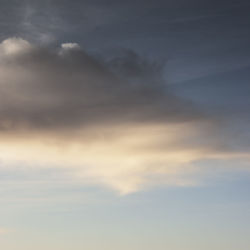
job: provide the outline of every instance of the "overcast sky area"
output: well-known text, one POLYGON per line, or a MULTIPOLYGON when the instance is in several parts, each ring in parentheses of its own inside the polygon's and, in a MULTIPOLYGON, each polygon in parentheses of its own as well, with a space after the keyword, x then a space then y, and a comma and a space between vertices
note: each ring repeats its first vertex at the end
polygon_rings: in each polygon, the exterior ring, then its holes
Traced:
POLYGON ((249 250, 250 216, 250 42, 250 3, 245 0, 129 0, 125 1, 119 0, 0 0, 0 248, 6 250, 152 250, 249 250))

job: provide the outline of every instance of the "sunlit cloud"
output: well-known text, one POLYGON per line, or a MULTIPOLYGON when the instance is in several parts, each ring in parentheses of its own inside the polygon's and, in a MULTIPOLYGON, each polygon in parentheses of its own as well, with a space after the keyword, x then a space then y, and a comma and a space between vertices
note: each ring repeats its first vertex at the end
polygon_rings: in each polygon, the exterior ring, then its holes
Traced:
POLYGON ((192 103, 177 97, 167 88, 161 75, 160 67, 141 58, 134 53, 128 53, 123 57, 114 59, 108 62, 99 62, 82 50, 77 43, 64 43, 59 49, 41 48, 19 38, 10 38, 0 43, 0 71, 1 75, 0 86, 0 142, 1 162, 9 167, 19 165, 40 168, 49 166, 72 169, 72 174, 77 179, 82 179, 83 183, 106 186, 125 194, 133 192, 157 185, 194 185, 199 181, 190 177, 190 173, 196 171, 191 163, 204 159, 221 159, 236 158, 248 160, 248 152, 243 152, 231 149, 226 142, 231 139, 218 136, 221 132, 217 118, 206 114, 192 103))

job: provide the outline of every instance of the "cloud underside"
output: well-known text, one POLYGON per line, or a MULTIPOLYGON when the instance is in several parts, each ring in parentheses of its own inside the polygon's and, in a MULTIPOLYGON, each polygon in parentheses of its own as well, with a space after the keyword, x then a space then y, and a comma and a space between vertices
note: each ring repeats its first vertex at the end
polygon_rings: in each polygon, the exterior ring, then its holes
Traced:
POLYGON ((12 38, 1 42, 0 47, 0 155, 2 163, 11 166, 17 165, 37 167, 60 167, 72 169, 72 173, 84 182, 108 186, 117 190, 122 193, 128 193, 160 184, 175 185, 193 185, 197 180, 187 178, 194 169, 192 163, 199 160, 215 158, 248 157, 245 153, 230 151, 224 141, 218 138, 216 130, 218 126, 215 118, 209 117, 191 103, 177 97, 167 89, 162 78, 159 65, 147 62, 132 52, 127 52, 124 56, 105 62, 100 62, 88 55, 75 43, 64 44, 58 49, 40 48, 24 40, 16 38, 12 38))

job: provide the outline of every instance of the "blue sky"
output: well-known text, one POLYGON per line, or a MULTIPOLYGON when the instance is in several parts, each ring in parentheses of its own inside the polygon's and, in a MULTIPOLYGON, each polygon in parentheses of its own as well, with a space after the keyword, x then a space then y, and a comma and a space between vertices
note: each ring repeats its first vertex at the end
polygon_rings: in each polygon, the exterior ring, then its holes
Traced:
POLYGON ((247 250, 249 243, 248 238, 249 226, 247 222, 249 218, 249 199, 248 195, 249 179, 244 173, 231 176, 227 175, 226 182, 222 176, 204 187, 159 189, 146 192, 142 192, 123 197, 119 197, 95 188, 85 188, 77 186, 67 185, 49 188, 45 186, 38 188, 34 191, 30 191, 30 185, 20 193, 21 199, 1 204, 2 223, 9 228, 9 232, 1 236, 1 244, 5 247, 12 249, 31 249, 35 247, 39 249, 67 249, 72 247, 76 249, 89 248, 89 249, 104 248, 135 249, 139 248, 148 249, 155 247, 159 249, 169 248, 176 249, 197 249, 201 248, 208 249, 212 247, 216 249, 233 249, 237 247, 247 250), (35 198, 34 193, 38 194, 35 198))

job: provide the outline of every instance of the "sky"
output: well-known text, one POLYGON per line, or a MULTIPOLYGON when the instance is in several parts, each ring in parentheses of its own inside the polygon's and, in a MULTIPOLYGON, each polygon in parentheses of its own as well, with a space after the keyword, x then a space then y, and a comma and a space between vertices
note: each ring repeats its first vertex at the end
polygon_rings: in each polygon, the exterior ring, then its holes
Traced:
POLYGON ((78 250, 82 249, 95 250, 167 250, 248 250, 250 246, 249 234, 250 230, 250 131, 250 46, 250 4, 244 0, 174 0, 115 0, 59 0, 0 0, 0 248, 7 250, 78 250))

